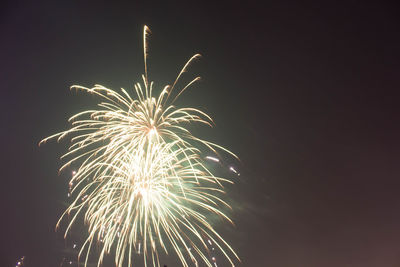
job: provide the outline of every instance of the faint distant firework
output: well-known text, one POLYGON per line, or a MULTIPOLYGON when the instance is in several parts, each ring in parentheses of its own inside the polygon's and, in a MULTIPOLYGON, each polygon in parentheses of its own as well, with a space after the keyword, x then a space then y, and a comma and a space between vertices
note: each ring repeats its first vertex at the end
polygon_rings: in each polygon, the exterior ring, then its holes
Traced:
POLYGON ((22 267, 26 265, 24 265, 25 257, 26 256, 23 256, 17 261, 15 266, 18 267, 22 267))
MULTIPOLYGON (((211 151, 218 155, 221 151, 237 158, 233 153, 219 145, 199 138, 192 134, 187 125, 191 123, 198 123, 212 126, 213 122, 210 116, 198 109, 190 107, 177 108, 174 104, 180 95, 201 78, 197 77, 180 89, 176 89, 180 78, 192 61, 201 56, 196 54, 186 63, 173 83, 164 87, 158 95, 153 93, 153 82, 149 82, 147 67, 147 37, 150 31, 145 25, 143 34, 144 54, 144 68, 143 83, 134 84, 135 95, 122 88, 120 93, 99 85, 89 88, 74 85, 71 88, 94 94, 102 99, 97 108, 80 112, 70 118, 71 128, 44 139, 41 143, 54 138, 60 140, 67 136, 72 136, 69 150, 61 157, 67 161, 59 170, 63 170, 72 164, 79 166, 69 183, 70 189, 68 195, 75 198, 60 219, 58 225, 65 215, 70 215, 71 219, 65 233, 65 238, 78 218, 82 214, 89 230, 88 237, 80 249, 79 256, 87 264, 92 250, 100 246, 98 265, 102 263, 105 255, 114 252, 116 266, 133 265, 134 255, 138 253, 143 255, 144 265, 161 266, 159 258, 160 253, 168 253, 173 250, 183 266, 189 266, 190 261, 196 266, 217 266, 215 256, 210 256, 210 246, 220 251, 233 267, 235 258, 240 260, 234 250, 214 228, 209 218, 213 215, 233 223, 222 209, 231 207, 223 199, 225 192, 223 184, 234 183, 229 179, 217 176, 208 168, 202 155, 207 151, 211 151)), ((205 158, 219 163, 218 157, 209 156, 205 158)), ((232 166, 229 171, 239 174, 232 166)))

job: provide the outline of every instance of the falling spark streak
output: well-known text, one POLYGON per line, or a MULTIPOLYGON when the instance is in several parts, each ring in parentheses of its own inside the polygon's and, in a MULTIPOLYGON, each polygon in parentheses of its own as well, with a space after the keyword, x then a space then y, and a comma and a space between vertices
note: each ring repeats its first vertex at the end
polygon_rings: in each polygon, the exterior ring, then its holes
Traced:
POLYGON ((239 173, 231 166, 229 169, 236 174, 239 173))
MULTIPOLYGON (((239 260, 238 256, 227 242, 215 231, 207 216, 214 214, 232 223, 229 217, 221 210, 221 206, 230 207, 221 197, 224 192, 223 183, 233 183, 229 180, 215 175, 207 168, 201 155, 204 149, 210 150, 217 154, 222 150, 237 158, 232 152, 214 143, 195 137, 184 125, 193 122, 212 126, 212 119, 205 113, 192 107, 178 108, 173 105, 176 99, 200 77, 197 77, 175 94, 175 98, 170 98, 180 78, 193 60, 197 59, 200 55, 196 54, 186 63, 171 86, 166 86, 157 97, 153 92, 153 82, 149 82, 147 64, 147 37, 150 31, 146 25, 143 32, 144 56, 144 68, 143 84, 138 83, 134 85, 135 97, 123 88, 120 93, 97 84, 92 88, 75 85, 70 88, 80 90, 99 96, 102 100, 97 109, 84 111, 70 117, 71 128, 43 139, 40 144, 50 139, 60 140, 72 135, 70 149, 60 158, 67 159, 60 172, 72 164, 79 166, 70 180, 70 196, 75 193, 76 197, 61 217, 57 225, 57 228, 64 216, 72 214, 71 219, 65 233, 65 237, 81 213, 88 227, 89 234, 79 253, 79 257, 84 257, 86 267, 90 252, 100 244, 101 248, 98 263, 99 267, 103 261, 104 256, 115 250, 115 266, 122 267, 127 258, 128 266, 132 266, 134 253, 143 254, 145 266, 150 262, 154 266, 160 266, 159 256, 162 251, 168 254, 171 249, 176 253, 183 266, 188 266, 191 261, 196 267, 202 260, 206 266, 212 267, 214 262, 208 258, 203 250, 207 250, 206 239, 211 245, 211 240, 234 267, 234 258, 239 260)), ((209 156, 205 158, 218 162, 218 158, 209 156)))
POLYGON ((206 156, 206 158, 215 162, 220 162, 220 160, 218 158, 210 156, 206 156))

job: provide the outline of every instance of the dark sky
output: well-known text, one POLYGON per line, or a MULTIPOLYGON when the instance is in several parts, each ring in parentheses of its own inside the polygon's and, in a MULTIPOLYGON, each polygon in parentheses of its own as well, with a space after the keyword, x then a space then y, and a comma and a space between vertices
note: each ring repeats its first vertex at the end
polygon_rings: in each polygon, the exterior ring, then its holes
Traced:
POLYGON ((168 2, 107 3, 100 1, 9 1, 0 7, 0 43, 1 133, 2 147, 1 161, 0 266, 12 266, 21 255, 27 256, 27 266, 52 267, 59 263, 59 251, 64 245, 53 229, 66 198, 68 173, 56 175, 65 143, 58 145, 53 142, 39 148, 37 144, 42 138, 68 127, 66 120, 70 115, 93 106, 94 99, 69 91, 69 85, 78 84, 90 87, 97 83, 116 89, 122 87, 130 90, 143 71, 141 29, 145 23, 151 28, 149 67, 150 76, 159 87, 171 82, 180 68, 191 55, 198 52, 204 57, 189 70, 188 78, 200 74, 204 79, 184 95, 182 103, 202 108, 216 120, 215 131, 206 132, 208 138, 229 148, 240 156, 242 162, 238 166, 242 174, 232 189, 233 217, 236 227, 221 229, 242 258, 240 266, 303 267, 362 266, 400 266, 400 122, 400 59, 399 10, 395 3, 354 1, 328 4, 321 1, 292 4, 281 1, 266 1, 263 5, 253 2, 208 4, 202 1, 174 3, 168 2))

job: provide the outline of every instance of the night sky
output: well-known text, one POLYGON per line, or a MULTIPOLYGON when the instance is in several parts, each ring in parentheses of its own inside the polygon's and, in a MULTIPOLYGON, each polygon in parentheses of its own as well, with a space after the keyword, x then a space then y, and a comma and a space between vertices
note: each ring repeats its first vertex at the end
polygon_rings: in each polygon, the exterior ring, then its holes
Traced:
POLYGON ((65 150, 67 142, 51 142, 39 148, 38 143, 42 138, 67 128, 67 118, 79 111, 93 107, 97 99, 69 90, 69 86, 77 84, 89 87, 97 83, 112 88, 131 89, 143 72, 142 45, 142 29, 145 24, 151 27, 149 73, 157 89, 172 82, 187 59, 197 52, 204 56, 190 68, 186 78, 202 75, 202 80, 184 95, 179 103, 201 108, 213 117, 216 125, 213 131, 200 129, 195 132, 232 150, 241 158, 241 162, 233 162, 241 172, 229 194, 234 210, 231 215, 236 224, 233 228, 227 224, 218 227, 242 258, 242 267, 262 266, 273 267, 400 266, 400 122, 400 59, 399 10, 394 3, 353 1, 326 3, 322 1, 292 4, 281 1, 267 1, 263 4, 226 2, 211 4, 202 1, 174 3, 168 1, 158 2, 106 3, 102 1, 10 1, 0 5, 0 19, 1 157, 0 266, 13 266, 21 256, 26 255, 26 267, 58 267, 64 243, 54 227, 65 206, 70 170, 58 176, 59 157, 65 150))

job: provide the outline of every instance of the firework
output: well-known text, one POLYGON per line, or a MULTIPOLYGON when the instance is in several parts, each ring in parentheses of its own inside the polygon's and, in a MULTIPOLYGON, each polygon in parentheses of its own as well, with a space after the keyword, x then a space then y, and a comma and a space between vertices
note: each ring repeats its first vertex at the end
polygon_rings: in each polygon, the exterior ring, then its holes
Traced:
POLYGON ((207 214, 213 214, 232 222, 220 207, 230 207, 221 197, 224 192, 223 183, 233 183, 227 179, 215 176, 206 166, 201 155, 204 149, 215 151, 224 151, 236 157, 232 152, 218 145, 194 136, 186 126, 189 123, 199 123, 212 126, 212 119, 206 113, 194 108, 180 108, 173 106, 176 99, 188 88, 201 78, 197 77, 179 90, 175 89, 180 78, 192 61, 201 56, 196 54, 186 63, 171 86, 165 86, 157 96, 153 92, 153 82, 148 81, 147 60, 147 37, 149 30, 145 25, 143 38, 144 44, 144 68, 143 83, 134 84, 134 94, 122 89, 120 93, 99 85, 89 88, 74 85, 70 88, 84 91, 99 96, 102 100, 97 109, 83 111, 70 118, 71 128, 44 139, 41 143, 54 138, 60 140, 67 136, 72 136, 69 151, 61 157, 66 160, 60 171, 73 164, 79 165, 70 182, 71 193, 75 193, 75 199, 60 219, 58 225, 65 215, 71 215, 71 219, 66 231, 65 237, 81 213, 89 229, 89 235, 79 253, 80 257, 84 255, 86 265, 94 245, 102 244, 98 264, 102 263, 104 256, 114 250, 115 254, 115 264, 122 267, 125 261, 131 266, 134 253, 143 254, 145 266, 150 262, 155 266, 160 266, 159 255, 162 251, 168 254, 171 249, 176 253, 184 267, 191 262, 197 267, 201 262, 211 267, 214 261, 208 257, 206 240, 211 240, 234 267, 233 258, 238 258, 236 253, 216 231, 207 219, 207 214))

